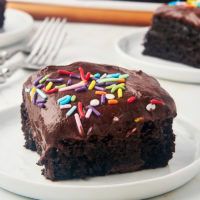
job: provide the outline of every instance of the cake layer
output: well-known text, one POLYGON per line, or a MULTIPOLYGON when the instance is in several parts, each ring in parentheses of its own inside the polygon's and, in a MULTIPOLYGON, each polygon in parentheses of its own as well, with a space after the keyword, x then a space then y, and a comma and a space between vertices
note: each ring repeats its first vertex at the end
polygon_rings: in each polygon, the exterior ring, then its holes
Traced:
POLYGON ((143 52, 144 55, 149 55, 169 60, 185 64, 191 65, 195 67, 200 68, 200 56, 198 52, 200 51, 200 43, 195 45, 181 38, 171 36, 170 38, 169 38, 164 35, 159 33, 152 30, 150 30, 146 36, 146 41, 144 44, 145 48, 143 52))
MULTIPOLYGON (((172 127, 172 120, 176 115, 176 107, 174 101, 155 79, 140 71, 129 70, 113 66, 82 62, 78 62, 67 66, 50 66, 32 74, 24 84, 23 91, 22 120, 26 143, 25 147, 34 150, 36 149, 41 156, 39 163, 45 166, 44 175, 48 178, 54 180, 92 176, 133 171, 145 168, 149 168, 165 166, 171 157, 174 150, 174 137, 172 127), (62 78, 62 83, 53 83, 54 88, 59 85, 67 83, 71 80, 73 85, 77 84, 81 80, 58 72, 58 70, 62 70, 79 75, 79 68, 84 70, 85 74, 89 72, 96 75, 101 76, 105 74, 113 75, 120 74, 130 76, 124 80, 123 98, 118 98, 118 91, 113 93, 118 103, 114 105, 110 104, 106 101, 95 108, 99 113, 97 117, 93 111, 89 118, 81 117, 80 120, 82 127, 78 125, 76 120, 75 115, 67 116, 69 109, 61 109, 58 100, 64 96, 69 95, 71 96, 76 95, 76 101, 71 103, 72 107, 77 106, 81 101, 83 108, 83 113, 88 112, 88 105, 90 105, 92 100, 101 101, 102 96, 96 93, 99 88, 90 89, 91 79, 85 86, 90 88, 80 92, 74 90, 65 90, 61 89, 50 94, 47 93, 47 101, 44 109, 31 101, 30 94, 27 90, 33 91, 35 82, 39 77, 48 75, 48 78, 54 81, 62 78), (131 97, 133 101, 129 101, 131 97)), ((44 83, 43 88, 46 88, 50 80, 44 83)), ((106 87, 104 84, 99 86, 101 89, 106 87)), ((108 89, 102 92, 112 93, 108 89)), ((41 99, 39 92, 37 101, 41 99)), ((96 83, 101 82, 99 78, 96 83)))
POLYGON ((145 36, 145 40, 144 45, 145 48, 143 54, 145 55, 149 55, 161 58, 190 65, 197 68, 200 68, 200 56, 198 52, 200 51, 200 8, 187 8, 183 6, 172 6, 164 5, 157 9, 154 15, 153 20, 152 26, 145 36))
MULTIPOLYGON (((150 121, 143 123, 141 129, 141 133, 137 133, 128 137, 122 138, 115 138, 110 135, 103 137, 96 135, 91 136, 87 141, 82 141, 73 139, 69 139, 64 141, 60 141, 58 148, 49 148, 44 157, 40 160, 39 165, 44 165, 45 167, 42 172, 45 177, 52 180, 60 180, 76 178, 83 178, 91 176, 102 176, 110 174, 130 172, 145 169, 157 168, 166 166, 171 158, 175 150, 175 146, 174 142, 175 138, 172 128, 172 119, 166 119, 168 120, 154 122, 150 121)), ((23 103, 21 107, 22 119, 22 126, 24 131, 26 143, 25 148, 37 151, 41 156, 41 146, 33 139, 32 130, 30 126, 30 122, 27 111, 23 103)), ((131 125, 131 119, 126 123, 131 125)), ((127 126, 127 131, 129 130, 127 126)))

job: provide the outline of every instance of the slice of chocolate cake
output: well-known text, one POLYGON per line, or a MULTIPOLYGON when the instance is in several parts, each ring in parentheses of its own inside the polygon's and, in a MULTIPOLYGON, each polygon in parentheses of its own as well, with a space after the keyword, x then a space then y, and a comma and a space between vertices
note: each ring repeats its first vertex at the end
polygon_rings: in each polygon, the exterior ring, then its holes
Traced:
POLYGON ((199 38, 200 32, 200 8, 192 6, 193 5, 187 4, 183 5, 183 3, 177 2, 179 5, 172 6, 164 5, 157 9, 153 17, 152 27, 150 29, 147 33, 145 39, 144 45, 145 49, 143 53, 144 54, 166 59, 169 60, 182 63, 193 66, 200 69, 200 36, 199 38))
POLYGON ((82 178, 92 176, 103 176, 109 174, 129 172, 144 169, 162 167, 166 166, 172 157, 175 150, 175 138, 172 127, 173 119, 176 115, 176 107, 174 101, 155 79, 140 71, 132 71, 114 66, 105 65, 82 62, 78 62, 67 66, 49 66, 30 76, 23 86, 23 102, 21 106, 22 128, 25 138, 25 147, 39 153, 40 157, 39 164, 44 166, 43 174, 47 178, 53 180, 58 180, 76 178, 82 178))
POLYGON ((6 0, 0 0, 0 28, 2 28, 4 23, 4 19, 5 19, 4 15, 6 3, 6 0))

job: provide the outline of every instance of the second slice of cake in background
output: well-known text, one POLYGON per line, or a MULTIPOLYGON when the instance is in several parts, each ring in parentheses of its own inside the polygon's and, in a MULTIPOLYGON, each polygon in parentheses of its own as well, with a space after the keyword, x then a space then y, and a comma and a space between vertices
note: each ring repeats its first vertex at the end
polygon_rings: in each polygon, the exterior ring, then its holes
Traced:
POLYGON ((164 5, 157 9, 153 17, 152 25, 150 29, 147 33, 145 39, 144 46, 145 48, 143 54, 157 57, 173 61, 182 63, 193 66, 193 67, 200 68, 200 53, 199 55, 200 49, 200 7, 194 7, 188 4, 184 4, 179 2, 179 5, 172 6, 164 5))

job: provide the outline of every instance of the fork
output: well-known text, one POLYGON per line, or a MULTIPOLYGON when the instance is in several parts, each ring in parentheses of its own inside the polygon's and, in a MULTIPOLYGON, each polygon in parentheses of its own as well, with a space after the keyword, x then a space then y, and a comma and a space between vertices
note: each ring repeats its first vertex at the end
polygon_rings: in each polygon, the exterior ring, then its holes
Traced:
POLYGON ((52 64, 58 53, 61 47, 66 36, 66 33, 64 27, 65 27, 66 19, 60 20, 58 17, 57 19, 53 18, 50 20, 48 19, 42 23, 42 25, 39 29, 34 37, 28 44, 28 45, 23 49, 28 51, 29 53, 28 57, 22 63, 8 67, 3 67, 0 71, 0 83, 4 83, 5 82, 7 77, 11 76, 18 68, 24 68, 35 69, 37 70, 44 66, 52 64), (43 27, 42 29, 40 28, 43 27))
POLYGON ((54 18, 50 19, 48 17, 44 19, 44 20, 32 38, 25 46, 16 48, 15 49, 7 50, 0 51, 0 64, 2 65, 5 61, 9 59, 13 56, 19 52, 21 52, 28 55, 31 51, 34 46, 35 42, 41 38, 43 31, 47 30, 47 29, 55 20, 54 18))

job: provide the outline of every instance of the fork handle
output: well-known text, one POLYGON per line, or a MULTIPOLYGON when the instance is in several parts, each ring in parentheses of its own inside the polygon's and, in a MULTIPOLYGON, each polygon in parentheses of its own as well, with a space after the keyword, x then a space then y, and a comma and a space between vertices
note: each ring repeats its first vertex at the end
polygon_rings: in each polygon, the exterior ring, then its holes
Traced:
POLYGON ((23 49, 21 48, 14 48, 16 49, 5 50, 1 51, 0 54, 0 63, 1 65, 5 63, 5 61, 9 59, 18 53, 23 51, 23 49))
POLYGON ((14 73, 14 72, 18 70, 18 69, 23 67, 23 63, 21 62, 19 62, 19 63, 6 66, 0 69, 0 84, 5 83, 8 77, 12 76, 14 73))

